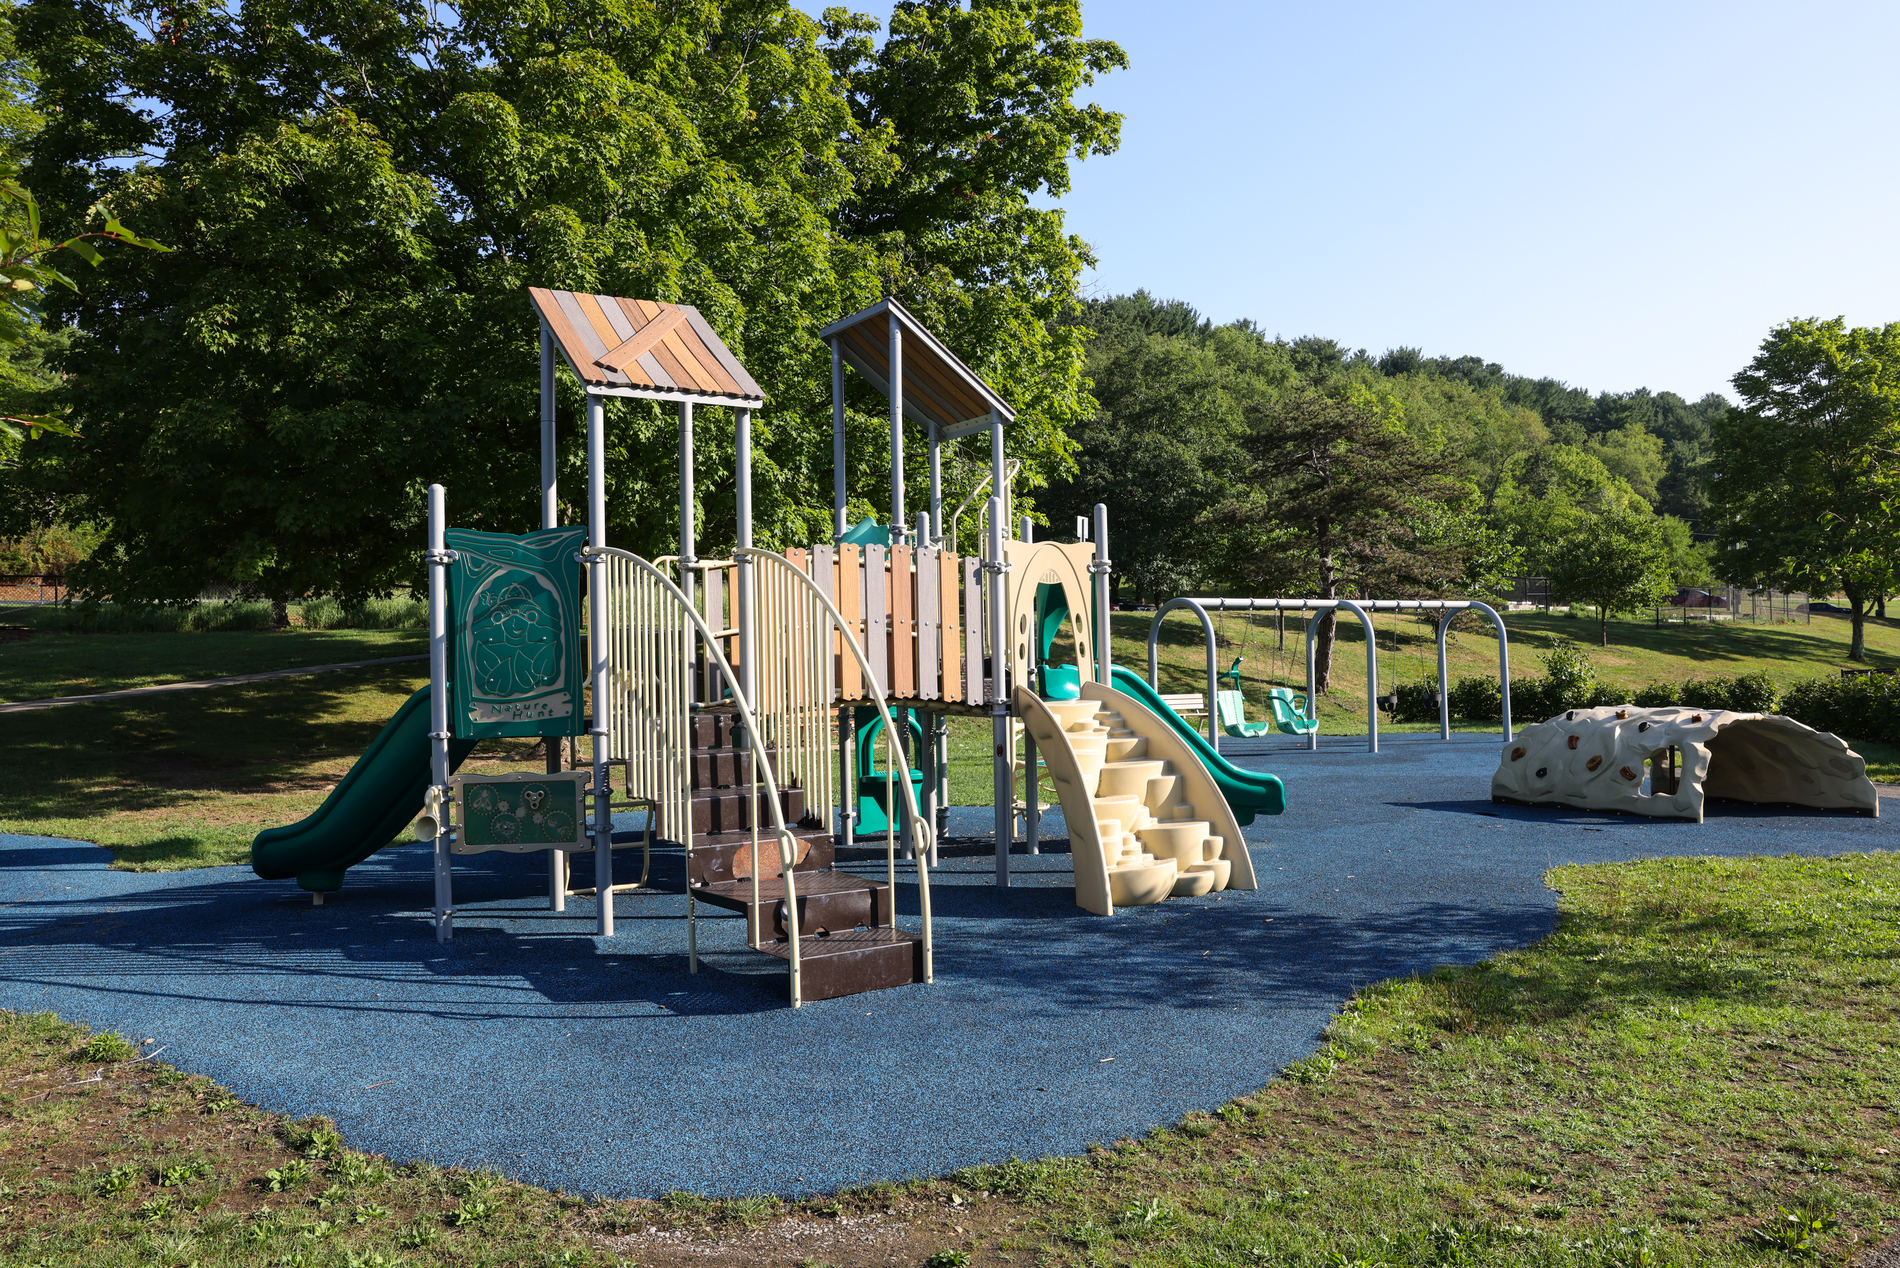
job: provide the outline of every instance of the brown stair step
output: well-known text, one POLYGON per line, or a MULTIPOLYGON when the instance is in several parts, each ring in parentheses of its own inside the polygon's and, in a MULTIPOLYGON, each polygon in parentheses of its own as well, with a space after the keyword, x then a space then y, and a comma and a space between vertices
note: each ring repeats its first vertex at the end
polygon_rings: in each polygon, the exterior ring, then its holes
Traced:
MULTIPOLYGON (((821 929, 834 932, 862 927, 875 928, 891 924, 891 893, 885 883, 848 873, 832 872, 799 873, 796 889, 801 931, 811 935, 821 929)), ((694 885, 692 892, 697 901, 750 916, 753 909, 753 882, 749 879, 694 885)), ((772 934, 783 938, 786 921, 785 888, 782 875, 758 879, 758 909, 771 912, 772 934)))
MULTIPOLYGON (((692 789, 699 790, 746 786, 752 781, 755 755, 748 749, 695 750, 690 756, 692 789)), ((776 773, 779 754, 774 750, 768 749, 765 754, 772 770, 776 773)))
MULTIPOLYGON (((690 882, 711 884, 749 879, 751 871, 752 832, 744 831, 694 837, 686 872, 690 882)), ((795 871, 801 874, 830 869, 835 861, 834 836, 825 828, 806 825, 788 826, 796 843, 795 871)), ((777 877, 780 869, 777 848, 767 828, 760 833, 759 843, 762 862, 761 877, 777 877)))
MULTIPOLYGON (((805 935, 799 938, 801 989, 804 1000, 814 1001, 923 982, 923 953, 921 936, 889 928, 805 935)), ((764 941, 759 949, 779 958, 789 960, 791 944, 787 939, 764 941)))
MULTIPOLYGON (((767 799, 773 795, 769 789, 760 787, 755 804, 749 788, 702 790, 693 794, 689 802, 692 830, 695 835, 711 835, 747 830, 756 825, 763 830, 771 830, 772 818, 767 799), (756 821, 747 815, 749 803, 756 811, 756 821)), ((788 826, 803 821, 806 814, 804 790, 795 786, 779 789, 778 797, 781 816, 788 826)))
POLYGON ((738 747, 743 739, 743 725, 736 711, 721 711, 705 710, 694 713, 689 720, 689 743, 692 750, 727 749, 738 747))

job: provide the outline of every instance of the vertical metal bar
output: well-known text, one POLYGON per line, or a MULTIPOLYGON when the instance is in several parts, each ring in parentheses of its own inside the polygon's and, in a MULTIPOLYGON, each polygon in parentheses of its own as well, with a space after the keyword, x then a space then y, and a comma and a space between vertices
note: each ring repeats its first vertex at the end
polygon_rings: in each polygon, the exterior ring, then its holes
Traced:
POLYGON ((929 463, 930 497, 928 529, 923 539, 923 544, 941 547, 943 534, 942 505, 941 445, 937 429, 933 423, 929 431, 929 463))
MULTIPOLYGON (((588 466, 589 592, 589 648, 592 659, 592 726, 595 875, 598 936, 609 937, 614 935, 613 865, 611 854, 611 814, 607 785, 611 749, 608 716, 610 685, 608 590, 608 563, 604 554, 606 517, 604 438, 604 406, 601 397, 588 394, 586 416, 588 466)), ((683 494, 683 506, 690 507, 690 489, 683 494)))
POLYGON ((1307 663, 1306 696, 1308 716, 1317 723, 1308 735, 1308 748, 1314 752, 1319 748, 1317 721, 1319 710, 1316 691, 1316 633, 1318 624, 1328 609, 1316 609, 1308 621, 1306 633, 1307 663))
MULTIPOLYGON (((431 782, 447 802, 449 771, 449 720, 447 666, 448 649, 447 562, 445 542, 445 491, 441 484, 431 484, 428 493, 428 554, 430 610, 430 741, 431 782)), ((434 843, 434 925, 439 944, 453 938, 453 908, 449 816, 441 813, 434 843)))
POLYGON ((834 481, 834 538, 842 536, 847 529, 847 479, 841 351, 836 337, 831 342, 831 371, 834 481))
POLYGON ((1375 634, 1371 618, 1363 606, 1354 601, 1341 599, 1337 601, 1337 605, 1355 613, 1361 621, 1367 639, 1368 726, 1367 751, 1374 753, 1378 752, 1378 736, 1377 699, 1378 689, 1375 634))
MULTIPOLYGON (((753 588, 754 562, 750 556, 740 553, 737 563, 737 599, 740 657, 739 675, 748 706, 756 713, 758 709, 757 660, 753 588)), ((735 466, 737 545, 749 548, 753 545, 751 447, 751 411, 739 408, 735 414, 735 466)))
POLYGON ((1437 635, 1437 656, 1438 686, 1441 739, 1447 741, 1452 737, 1449 719, 1447 642, 1452 612, 1445 611, 1440 614, 1437 635))
MULTIPOLYGON (((1007 513, 1002 501, 1007 496, 1005 486, 1005 454, 1003 426, 1000 414, 993 409, 990 415, 991 447, 991 497, 985 506, 984 513, 990 515, 990 526, 998 525, 1007 513)), ((982 540, 990 540, 996 537, 995 533, 988 533, 982 540)))
POLYGON ((680 499, 679 588, 691 604, 695 600, 696 575, 693 565, 697 565, 695 516, 693 403, 683 400, 679 405, 679 461, 680 499))
POLYGON ((1107 511, 1105 504, 1098 503, 1092 508, 1095 554, 1092 567, 1095 574, 1095 634, 1098 683, 1112 685, 1110 601, 1107 511))
POLYGON ((1038 754, 1034 739, 1025 726, 1023 741, 1025 826, 1026 854, 1039 856, 1039 823, 1040 815, 1037 773, 1038 754))
MULTIPOLYGON (((543 319, 540 325, 541 516, 543 530, 559 527, 556 430, 555 357, 551 330, 543 319)), ((549 894, 551 911, 565 911, 566 879, 566 854, 559 850, 550 850, 549 855, 549 894)), ((546 750, 545 769, 551 774, 560 772, 563 766, 559 738, 550 736, 545 738, 546 750)))
POLYGON ((903 342, 902 329, 896 311, 888 312, 891 461, 891 514, 890 525, 893 546, 901 543, 905 533, 903 405, 903 342))
POLYGON ((1509 743, 1513 738, 1513 728, 1510 695, 1510 676, 1508 638, 1502 616, 1487 604, 1474 601, 1471 606, 1484 613, 1497 628, 1499 643, 1501 714, 1503 741, 1509 743))
POLYGON ((847 704, 840 703, 839 708, 840 764, 841 776, 839 788, 841 848, 848 850, 853 847, 857 800, 853 794, 855 723, 854 710, 847 704))
MULTIPOLYGON (((1010 885, 1009 854, 1013 842, 1014 814, 1013 775, 1013 740, 1007 690, 1007 589, 1003 540, 1004 510, 1001 497, 989 498, 988 573, 990 579, 988 620, 991 679, 990 697, 994 751, 993 782, 997 887, 1002 888, 1010 885)), ((1000 467, 1001 427, 999 421, 993 428, 993 457, 1000 467)))

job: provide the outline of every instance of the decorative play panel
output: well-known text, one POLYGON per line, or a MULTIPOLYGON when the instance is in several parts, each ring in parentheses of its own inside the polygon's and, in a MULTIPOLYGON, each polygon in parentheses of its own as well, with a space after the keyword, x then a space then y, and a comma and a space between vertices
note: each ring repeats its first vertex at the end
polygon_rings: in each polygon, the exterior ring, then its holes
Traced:
POLYGON ((455 776, 449 781, 454 791, 457 830, 453 852, 465 854, 493 851, 527 852, 551 848, 585 847, 583 795, 587 777, 582 773, 545 775, 455 776))
POLYGON ((582 728, 582 684, 579 577, 575 554, 585 542, 585 530, 576 526, 516 536, 459 529, 446 530, 446 546, 457 554, 450 573, 451 632, 452 730, 457 739, 580 735, 582 728))

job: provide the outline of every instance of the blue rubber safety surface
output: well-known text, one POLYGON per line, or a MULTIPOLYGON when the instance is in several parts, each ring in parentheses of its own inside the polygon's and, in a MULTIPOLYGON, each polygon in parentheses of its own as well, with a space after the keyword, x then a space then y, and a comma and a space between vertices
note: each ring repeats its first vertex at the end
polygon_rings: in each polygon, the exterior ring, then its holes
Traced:
MULTIPOLYGON (((0 836, 0 1006, 57 1013, 162 1045, 164 1057, 278 1113, 333 1116, 353 1146, 395 1157, 492 1168, 531 1182, 600 1195, 808 1193, 1010 1158, 1078 1152, 1253 1091, 1314 1048, 1330 1016, 1358 985, 1447 963, 1470 963, 1536 940, 1554 927, 1555 899, 1541 879, 1551 865, 1669 855, 1825 854, 1895 848, 1900 823, 1834 814, 1722 805, 1701 825, 1491 805, 1487 797, 1496 741, 1389 738, 1381 755, 1344 745, 1243 759, 1286 780, 1290 810, 1247 829, 1262 887, 1094 917, 1074 907, 1066 852, 1013 856, 1014 887, 995 888, 988 807, 958 809, 933 884, 936 983, 788 1008, 783 963, 745 949, 740 920, 715 911, 699 923, 704 971, 685 973, 685 898, 676 892, 621 895, 616 939, 592 937, 593 901, 547 910, 544 855, 484 855, 456 862, 457 937, 440 947, 430 933, 430 855, 420 847, 388 850, 350 871, 345 889, 318 908, 290 882, 262 882, 240 867, 153 875, 112 872, 104 849, 51 838, 0 836)), ((900 911, 914 928, 916 897, 911 871, 900 864, 900 911)), ((656 874, 678 878, 678 858, 656 858, 656 874)), ((623 880, 639 853, 616 852, 623 880)))

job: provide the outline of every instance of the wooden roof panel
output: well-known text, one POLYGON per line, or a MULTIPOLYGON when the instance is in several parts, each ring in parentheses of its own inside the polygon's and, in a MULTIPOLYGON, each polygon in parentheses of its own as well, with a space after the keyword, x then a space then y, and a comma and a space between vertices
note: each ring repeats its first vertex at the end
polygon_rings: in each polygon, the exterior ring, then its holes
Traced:
POLYGON ((763 403, 763 392, 692 306, 530 287, 531 304, 548 328, 562 355, 577 376, 589 387, 618 389, 617 395, 652 395, 663 399, 702 398, 709 403, 755 407, 763 403))
POLYGON ((992 411, 1006 422, 1014 419, 1014 411, 1002 397, 943 344, 894 298, 888 298, 821 329, 820 338, 836 342, 840 353, 883 392, 889 396, 889 324, 895 317, 903 334, 904 413, 916 421, 945 428, 968 430, 965 424, 986 423, 992 411))

